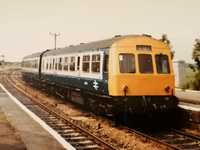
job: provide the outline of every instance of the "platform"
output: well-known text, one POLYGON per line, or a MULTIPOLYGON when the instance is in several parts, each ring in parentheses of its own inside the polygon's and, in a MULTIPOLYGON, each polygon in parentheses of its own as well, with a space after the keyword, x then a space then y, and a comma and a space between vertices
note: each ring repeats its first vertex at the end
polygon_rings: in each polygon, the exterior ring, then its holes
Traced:
POLYGON ((4 113, 4 111, 3 113, 1 109, 0 111, 0 130, 1 128, 0 133, 0 149, 3 150, 26 150, 26 147, 22 141, 18 133, 11 125, 7 119, 4 113))
POLYGON ((176 89, 175 93, 176 97, 178 97, 181 102, 188 103, 196 104, 200 105, 200 91, 186 90, 176 89))
POLYGON ((200 91, 184 90, 186 91, 179 89, 177 89, 176 92, 176 96, 177 96, 179 100, 179 104, 178 106, 182 109, 184 116, 186 119, 187 120, 194 122, 198 124, 200 123, 200 91))
MULTIPOLYGON (((23 150, 27 149, 28 150, 59 150, 70 149, 70 144, 69 146, 67 142, 65 143, 64 144, 64 139, 60 139, 59 135, 57 135, 53 136, 53 131, 49 130, 50 126, 49 129, 41 119, 39 124, 38 119, 40 118, 34 119, 38 116, 31 116, 31 112, 29 113, 26 112, 30 110, 24 110, 27 108, 23 108, 22 104, 17 102, 15 98, 13 98, 11 94, 0 84, 0 116, 5 113, 5 117, 8 123, 12 129, 16 130, 17 134, 19 135, 18 140, 16 145, 16 141, 12 146, 12 150, 23 150), (43 126, 40 126, 42 122, 43 126), (19 149, 19 145, 21 146, 19 149)), ((12 141, 12 137, 6 136, 4 137, 7 139, 2 139, 1 135, 1 131, 0 134, 0 140, 2 141, 11 138, 12 141)), ((6 133, 10 135, 10 132, 6 133)), ((15 135, 15 132, 11 134, 15 135)), ((4 143, 0 142, 0 144, 4 143)), ((1 149, 1 145, 0 145, 0 149, 1 149)), ((0 122, 1 124, 1 119, 0 122)))

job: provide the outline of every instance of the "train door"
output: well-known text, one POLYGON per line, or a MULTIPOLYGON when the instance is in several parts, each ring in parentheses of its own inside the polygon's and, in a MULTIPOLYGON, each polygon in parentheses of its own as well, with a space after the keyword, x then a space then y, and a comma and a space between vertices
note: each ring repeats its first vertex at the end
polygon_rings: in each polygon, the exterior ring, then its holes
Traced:
POLYGON ((78 56, 77 59, 77 68, 76 69, 78 73, 78 76, 80 76, 80 56, 78 56))
POLYGON ((103 59, 102 63, 103 61, 102 66, 103 66, 102 73, 102 77, 104 80, 108 80, 108 67, 109 57, 108 53, 103 53, 103 59))

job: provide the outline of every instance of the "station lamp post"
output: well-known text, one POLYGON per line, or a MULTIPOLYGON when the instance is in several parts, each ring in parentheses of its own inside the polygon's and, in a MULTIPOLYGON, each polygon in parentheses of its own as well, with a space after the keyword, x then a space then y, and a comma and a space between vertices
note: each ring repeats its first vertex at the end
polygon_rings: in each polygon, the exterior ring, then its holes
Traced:
POLYGON ((53 33, 49 32, 50 35, 54 37, 54 48, 56 51, 57 47, 56 48, 57 45, 57 37, 60 36, 60 33, 53 33))

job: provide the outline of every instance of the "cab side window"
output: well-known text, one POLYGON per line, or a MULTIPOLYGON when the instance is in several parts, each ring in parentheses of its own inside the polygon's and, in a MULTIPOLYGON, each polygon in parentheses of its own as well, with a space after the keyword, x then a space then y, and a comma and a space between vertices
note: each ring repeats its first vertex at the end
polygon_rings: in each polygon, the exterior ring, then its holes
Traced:
POLYGON ((120 69, 120 73, 134 73, 136 72, 135 65, 135 56, 132 54, 120 54, 119 57, 119 63, 120 69))
POLYGON ((167 55, 159 54, 161 55, 157 55, 155 56, 156 60, 156 64, 157 72, 161 74, 166 74, 170 73, 170 69, 169 65, 168 56, 167 55))

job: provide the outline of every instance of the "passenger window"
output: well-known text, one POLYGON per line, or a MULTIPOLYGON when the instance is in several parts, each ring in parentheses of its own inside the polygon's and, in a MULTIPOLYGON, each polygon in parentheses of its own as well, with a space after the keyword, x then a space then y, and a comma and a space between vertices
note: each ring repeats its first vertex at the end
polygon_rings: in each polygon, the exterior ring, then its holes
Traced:
POLYGON ((52 67, 51 58, 49 64, 49 68, 51 71, 52 67))
POLYGON ((56 68, 54 67, 55 65, 55 59, 53 59, 53 67, 52 65, 53 68, 52 69, 56 68))
POLYGON ((62 58, 59 58, 58 69, 58 70, 62 70, 62 58))
POLYGON ((156 64, 157 72, 162 74, 166 74, 170 73, 170 71, 168 57, 167 55, 159 54, 161 55, 156 55, 156 64))
POLYGON ((35 63, 37 63, 35 59, 34 64, 34 68, 37 68, 37 64, 35 63))
POLYGON ((70 62, 70 71, 75 71, 75 57, 71 57, 70 62))
POLYGON ((55 70, 57 70, 57 59, 55 59, 55 70))
POLYGON ((100 54, 95 54, 97 55, 92 55, 92 72, 98 73, 99 71, 100 73, 100 54))
POLYGON ((48 61, 46 64, 46 70, 48 70, 48 61))
POLYGON ((83 55, 82 64, 82 71, 85 72, 89 72, 90 70, 90 55, 85 55, 84 57, 83 55))
POLYGON ((65 57, 64 66, 64 70, 67 71, 68 71, 68 57, 65 57))
POLYGON ((140 54, 138 55, 139 65, 139 69, 141 73, 153 73, 153 70, 152 57, 150 54, 140 54))
POLYGON ((135 56, 132 54, 120 54, 119 57, 120 73, 135 73, 136 69, 135 68, 135 56))

